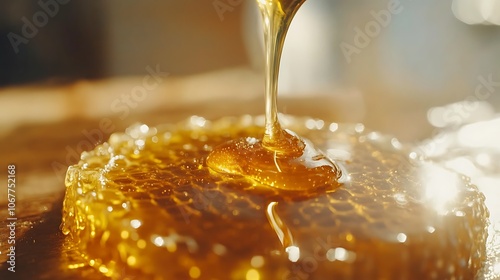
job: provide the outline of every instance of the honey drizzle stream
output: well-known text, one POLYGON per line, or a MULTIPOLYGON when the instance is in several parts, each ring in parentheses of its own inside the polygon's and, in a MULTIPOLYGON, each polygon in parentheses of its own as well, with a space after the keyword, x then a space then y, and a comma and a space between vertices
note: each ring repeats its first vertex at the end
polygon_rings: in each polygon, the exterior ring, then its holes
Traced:
POLYGON ((223 174, 242 175, 248 179, 252 179, 262 186, 295 191, 313 191, 319 188, 335 189, 340 185, 339 180, 342 174, 338 166, 329 159, 310 142, 301 138, 290 131, 282 129, 278 118, 277 105, 278 82, 280 59, 287 31, 294 16, 301 5, 306 0, 256 0, 262 14, 266 52, 266 79, 265 83, 266 97, 266 121, 263 139, 259 139, 250 137, 233 140, 216 147, 207 158, 207 165, 213 170, 223 174))
POLYGON ((265 84, 266 108, 265 112, 266 116, 265 134, 263 140, 263 146, 282 153, 298 152, 297 150, 303 148, 300 142, 295 139, 282 129, 278 118, 277 103, 278 85, 279 69, 283 47, 287 31, 294 16, 305 0, 280 1, 278 0, 257 0, 258 5, 262 15, 262 21, 264 29, 264 37, 266 57, 266 62, 265 73, 266 77, 265 84), (293 145, 286 145, 287 142, 293 145))

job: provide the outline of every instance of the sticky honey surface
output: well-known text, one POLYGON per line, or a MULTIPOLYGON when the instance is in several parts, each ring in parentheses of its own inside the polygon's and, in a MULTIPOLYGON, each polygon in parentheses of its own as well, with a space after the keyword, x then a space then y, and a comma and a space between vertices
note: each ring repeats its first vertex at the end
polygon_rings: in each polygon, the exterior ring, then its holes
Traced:
POLYGON ((207 168, 206 158, 215 147, 233 139, 249 137, 262 138, 264 118, 250 116, 211 122, 195 116, 182 124, 153 128, 143 125, 131 126, 125 133, 112 135, 109 141, 82 155, 80 163, 70 168, 67 173, 62 228, 90 265, 105 275, 118 279, 316 279, 472 279, 485 259, 486 222, 488 215, 484 205, 484 196, 463 177, 429 163, 411 159, 412 155, 397 140, 372 132, 366 132, 361 125, 343 125, 305 118, 283 118, 283 125, 311 141, 342 168, 345 180, 334 188, 293 191, 266 186, 251 178, 237 175, 224 175, 207 168))

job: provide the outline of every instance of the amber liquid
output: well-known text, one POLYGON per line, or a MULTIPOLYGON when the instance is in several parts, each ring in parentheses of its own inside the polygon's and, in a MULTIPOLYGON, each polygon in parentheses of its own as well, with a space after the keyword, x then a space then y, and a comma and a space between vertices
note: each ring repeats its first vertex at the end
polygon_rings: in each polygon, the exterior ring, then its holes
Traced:
POLYGON ((310 141, 301 138, 294 133, 283 129, 278 118, 277 103, 279 67, 281 55, 287 31, 294 16, 305 0, 257 0, 262 16, 262 21, 264 28, 264 36, 266 55, 265 80, 266 106, 265 114, 266 118, 264 135, 262 139, 247 137, 231 141, 216 148, 209 156, 207 160, 207 165, 217 172, 236 175, 242 175, 268 187, 298 191, 314 191, 318 189, 333 189, 339 186, 342 173, 339 167, 321 151, 316 148, 310 141))
MULTIPOLYGON (((243 118, 239 120, 225 119, 212 123, 195 118, 174 128, 170 127, 156 129, 139 126, 128 129, 128 134, 114 134, 107 143, 84 155, 81 162, 68 170, 62 229, 65 234, 69 234, 88 264, 104 274, 117 279, 243 279, 248 280, 271 279, 472 279, 484 259, 487 214, 482 194, 460 176, 427 163, 409 160, 408 155, 394 140, 375 133, 364 132, 360 126, 338 126, 334 123, 325 123, 321 129, 308 129, 307 124, 316 120, 308 119, 291 119, 292 129, 310 139, 348 170, 348 178, 339 188, 310 192, 292 191, 258 184, 244 176, 219 174, 206 166, 206 158, 214 148, 233 139, 245 136, 260 139, 263 135, 263 125, 258 118, 243 118)), ((77 270, 82 265, 68 264, 77 270)))
MULTIPOLYGON (((67 175, 62 227, 63 233, 70 235, 85 264, 93 266, 102 274, 117 279, 242 279, 246 280, 307 279, 472 279, 484 261, 487 213, 482 194, 460 176, 426 162, 412 159, 415 155, 401 146, 395 139, 364 130, 362 125, 343 125, 305 118, 288 119, 287 131, 281 127, 276 108, 279 61, 286 32, 294 15, 303 1, 275 1, 257 0, 263 15, 267 49, 266 110, 265 121, 261 123, 259 117, 243 117, 239 119, 222 119, 213 123, 198 117, 192 117, 188 122, 156 129, 141 125, 129 128, 125 134, 113 134, 108 142, 83 155, 80 163, 69 168, 67 175)), ((69 269, 79 269, 82 264, 68 264, 69 269)))

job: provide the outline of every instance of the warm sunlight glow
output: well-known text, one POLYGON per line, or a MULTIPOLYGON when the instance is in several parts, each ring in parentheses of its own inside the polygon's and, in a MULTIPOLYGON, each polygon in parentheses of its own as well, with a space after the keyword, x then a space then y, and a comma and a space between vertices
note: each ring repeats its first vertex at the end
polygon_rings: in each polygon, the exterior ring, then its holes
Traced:
POLYGON ((423 177, 421 182, 426 182, 426 185, 424 185, 426 198, 433 203, 434 207, 438 213, 445 215, 446 204, 450 202, 456 198, 457 188, 460 184, 460 175, 437 166, 430 165, 422 168, 421 176, 423 177))
POLYGON ((477 24, 496 25, 500 25, 500 2, 496 0, 454 0, 452 7, 453 12, 456 18, 465 23, 470 25, 477 24))

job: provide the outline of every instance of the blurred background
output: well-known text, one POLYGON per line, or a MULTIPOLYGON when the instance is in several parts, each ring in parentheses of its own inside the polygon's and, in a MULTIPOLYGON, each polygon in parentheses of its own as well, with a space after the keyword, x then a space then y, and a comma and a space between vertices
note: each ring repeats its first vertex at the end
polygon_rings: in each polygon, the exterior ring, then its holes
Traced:
POLYGON ((243 64, 246 60, 243 47, 241 43, 240 22, 241 7, 233 8, 234 12, 224 13, 224 21, 220 20, 211 1, 154 1, 148 0, 140 2, 128 0, 122 1, 66 1, 46 0, 39 1, 25 0, 7 0, 0 3, 0 15, 1 71, 0 84, 4 86, 17 84, 55 80, 60 81, 69 81, 88 78, 93 79, 121 75, 142 75, 145 65, 152 64, 168 65, 169 72, 173 74, 190 74, 243 64), (8 36, 13 33, 25 38, 17 40, 8 36), (25 34, 32 33, 32 39, 25 34))
MULTIPOLYGON (((467 1, 398 0, 356 1, 308 0, 298 14, 291 28, 284 51, 280 84, 280 94, 292 98, 307 98, 319 95, 333 99, 330 109, 335 109, 334 119, 340 121, 361 121, 373 128, 410 140, 423 138, 432 132, 426 117, 429 108, 446 104, 477 99, 476 88, 487 80, 490 84, 481 96, 497 110, 499 105, 500 57, 500 4, 493 0, 467 1), (415 129, 409 130, 409 123, 415 129)), ((226 82, 228 91, 240 96, 239 89, 249 84, 257 96, 262 93, 262 40, 259 15, 253 0, 171 0, 161 1, 147 0, 139 2, 130 0, 90 1, 50 0, 5 0, 0 3, 0 84, 1 88, 30 85, 58 85, 81 81, 101 81, 108 78, 145 75, 147 66, 159 67, 171 77, 188 77, 230 69, 251 69, 251 73, 237 75, 240 86, 231 89, 232 82, 219 75, 212 79, 218 88, 226 82)), ((203 84, 208 100, 211 93, 210 84, 203 84)))

